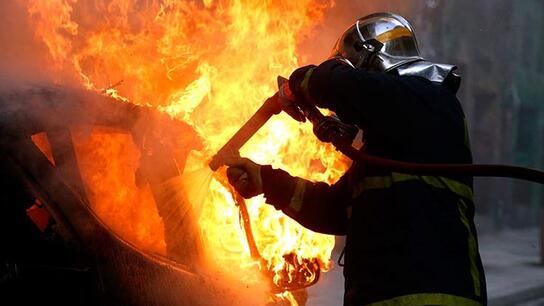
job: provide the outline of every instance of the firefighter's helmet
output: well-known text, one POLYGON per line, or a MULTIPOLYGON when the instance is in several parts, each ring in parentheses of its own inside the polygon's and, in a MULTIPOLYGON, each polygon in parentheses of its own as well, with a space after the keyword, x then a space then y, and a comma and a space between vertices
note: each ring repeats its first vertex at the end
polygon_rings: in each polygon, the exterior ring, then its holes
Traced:
POLYGON ((412 27, 406 19, 398 15, 390 13, 375 13, 359 19, 350 27, 345 31, 336 44, 331 54, 331 57, 337 57, 347 62, 354 67, 369 70, 388 71, 405 64, 417 61, 422 59, 419 50, 417 41, 412 27))

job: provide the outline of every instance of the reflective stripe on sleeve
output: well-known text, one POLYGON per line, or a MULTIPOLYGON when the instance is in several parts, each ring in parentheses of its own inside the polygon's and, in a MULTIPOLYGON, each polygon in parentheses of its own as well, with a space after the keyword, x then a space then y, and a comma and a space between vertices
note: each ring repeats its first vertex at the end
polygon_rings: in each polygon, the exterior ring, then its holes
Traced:
POLYGON ((471 150, 470 138, 469 134, 468 125, 465 117, 464 122, 464 143, 467 149, 470 150, 471 150))
POLYGON ((315 68, 314 66, 313 68, 309 68, 306 72, 304 78, 301 83, 300 86, 300 88, 303 94, 305 99, 308 101, 312 101, 309 91, 309 81, 312 74, 315 68))
POLYGON ((468 232, 468 246, 470 265, 470 272, 473 282, 474 292, 476 296, 481 296, 481 292, 480 273, 477 267, 476 261, 478 249, 476 241, 471 229, 469 220, 466 214, 468 207, 464 200, 460 199, 458 206, 459 214, 460 212, 461 221, 466 228, 468 232))
POLYGON ((305 188, 306 190, 306 181, 302 179, 298 179, 296 183, 296 184, 293 195, 288 206, 290 210, 296 213, 300 212, 303 203, 305 188))
POLYGON ((424 293, 420 294, 415 294, 402 296, 391 299, 370 304, 365 305, 368 306, 396 306, 400 305, 407 306, 433 305, 450 306, 482 306, 481 303, 470 299, 458 296, 446 294, 436 293, 424 293))
POLYGON ((391 175, 385 176, 381 176, 365 177, 354 186, 352 193, 352 199, 354 199, 361 195, 364 191, 376 189, 383 189, 390 188, 393 184, 402 182, 420 180, 429 185, 441 189, 446 189, 466 199, 472 200, 473 192, 471 187, 458 181, 446 177, 430 176, 421 176, 405 174, 393 172, 391 175))

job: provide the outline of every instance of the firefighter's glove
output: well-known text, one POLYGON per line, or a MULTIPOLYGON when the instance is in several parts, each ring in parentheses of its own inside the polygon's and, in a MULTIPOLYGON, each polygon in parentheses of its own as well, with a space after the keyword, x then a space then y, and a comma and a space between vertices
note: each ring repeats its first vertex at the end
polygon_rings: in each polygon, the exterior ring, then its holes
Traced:
POLYGON ((359 130, 355 125, 351 125, 343 123, 339 118, 334 115, 330 116, 323 116, 322 120, 313 126, 313 131, 316 136, 320 141, 328 143, 332 143, 336 146, 350 146, 353 142, 359 130))
POLYGON ((304 114, 300 106, 297 102, 295 97, 290 90, 288 81, 285 78, 285 82, 281 82, 279 85, 279 89, 278 93, 274 96, 277 98, 282 110, 290 116, 297 121, 302 122, 306 121, 304 114))
POLYGON ((316 102, 310 94, 309 83, 310 85, 310 79, 316 66, 314 65, 309 65, 307 66, 301 67, 292 72, 289 78, 289 88, 294 98, 298 104, 303 110, 307 107, 316 107, 316 102))
POLYGON ((247 199, 263 193, 263 189, 261 175, 261 166, 246 158, 239 158, 231 160, 227 163, 229 167, 227 170, 227 175, 229 183, 233 186, 240 195, 247 199))

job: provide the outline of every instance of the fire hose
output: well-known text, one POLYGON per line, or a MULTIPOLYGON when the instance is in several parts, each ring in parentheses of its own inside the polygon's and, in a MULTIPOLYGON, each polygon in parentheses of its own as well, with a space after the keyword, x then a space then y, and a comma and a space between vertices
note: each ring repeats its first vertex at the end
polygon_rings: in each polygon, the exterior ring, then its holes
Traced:
POLYGON ((355 136, 354 132, 345 127, 343 123, 321 114, 318 109, 308 111, 307 117, 314 126, 314 134, 318 137, 320 141, 333 144, 335 148, 352 160, 356 162, 391 171, 415 175, 442 175, 484 177, 503 177, 514 178, 544 184, 544 172, 539 170, 516 166, 497 164, 430 164, 407 162, 384 158, 368 154, 362 150, 355 149, 352 145, 353 139, 355 136))
MULTIPOLYGON (((341 122, 323 114, 315 107, 305 106, 304 113, 307 119, 313 124, 314 132, 320 141, 333 144, 339 151, 354 161, 397 172, 409 174, 430 175, 458 175, 482 177, 502 177, 515 178, 544 184, 544 171, 522 167, 498 164, 429 164, 406 162, 370 155, 361 150, 356 149, 351 145, 355 134, 341 122)), ((209 165, 213 172, 225 164, 226 159, 237 153, 240 149, 272 116, 280 113, 283 109, 276 96, 268 99, 256 112, 217 153, 212 159, 209 165)))
MULTIPOLYGON (((347 125, 331 116, 325 116, 314 106, 303 105, 302 110, 304 116, 313 124, 313 131, 320 141, 333 144, 337 150, 356 162, 391 171, 408 174, 425 175, 488 177, 501 177, 514 178, 544 184, 544 172, 538 170, 522 167, 498 164, 427 164, 399 161, 370 155, 353 147, 352 143, 358 130, 356 127, 347 125)), ((280 113, 284 110, 284 106, 280 103, 277 94, 267 100, 216 154, 208 165, 214 171, 225 165, 227 160, 239 152, 241 148, 271 117, 280 113)), ((240 208, 247 240, 253 256, 259 258, 263 264, 264 262, 256 247, 255 240, 251 231, 249 216, 244 199, 233 191, 232 192, 236 203, 240 208)), ((277 290, 291 290, 301 289, 313 285, 317 280, 319 273, 316 278, 309 283, 288 285, 280 288, 276 285, 277 290)), ((278 84, 280 88, 288 80, 278 77, 278 84)))

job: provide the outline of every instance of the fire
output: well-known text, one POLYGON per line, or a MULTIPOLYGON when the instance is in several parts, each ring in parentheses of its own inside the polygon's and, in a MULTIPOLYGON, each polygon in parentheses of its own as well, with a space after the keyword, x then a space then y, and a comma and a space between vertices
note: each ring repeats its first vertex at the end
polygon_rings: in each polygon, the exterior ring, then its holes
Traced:
MULTIPOLYGON (((332 0, 272 0, 268 1, 236 0, 175 1, 169 0, 98 0, 94 1, 60 0, 23 0, 35 28, 36 37, 46 45, 49 51, 50 65, 58 83, 66 83, 80 80, 89 89, 102 90, 125 101, 152 106, 194 126, 204 140, 206 149, 190 156, 185 172, 206 167, 206 162, 276 89, 276 75, 286 76, 299 66, 297 44, 321 19, 323 12, 332 5, 332 0)), ((80 158, 80 165, 91 195, 93 209, 114 229, 146 249, 165 252, 161 222, 149 191, 136 189, 129 171, 137 167, 138 151, 125 136, 92 135, 75 137, 77 149, 87 155, 80 158), (100 169, 90 163, 107 159, 109 164, 100 169), (96 173, 104 175, 97 180, 96 173)), ((241 153, 259 163, 272 165, 304 178, 332 183, 340 177, 347 168, 347 162, 331 147, 319 143, 312 133, 309 124, 302 125, 282 114, 272 119, 243 149, 241 153)), ((275 275, 276 284, 282 283, 282 273, 295 267, 318 265, 325 271, 330 267, 330 257, 335 237, 313 233, 265 203, 261 196, 247 201, 253 231, 259 251, 275 275)), ((239 212, 229 191, 216 179, 212 179, 200 211, 198 220, 208 257, 232 275, 242 276, 242 282, 259 282, 255 259, 251 257, 244 232, 240 225, 239 212)), ((194 188, 185 188, 191 197, 194 188)))

